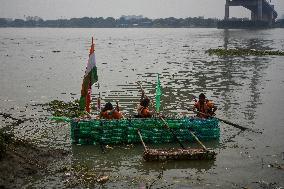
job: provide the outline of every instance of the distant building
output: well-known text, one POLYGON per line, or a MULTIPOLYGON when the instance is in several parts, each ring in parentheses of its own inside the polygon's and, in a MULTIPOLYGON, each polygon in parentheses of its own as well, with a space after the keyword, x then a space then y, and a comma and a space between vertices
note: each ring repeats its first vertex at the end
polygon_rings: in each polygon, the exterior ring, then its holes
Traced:
POLYGON ((29 16, 25 17, 26 19, 26 21, 39 21, 44 20, 40 17, 36 16, 29 16))
POLYGON ((124 20, 128 20, 137 19, 135 20, 143 19, 143 15, 137 15, 139 16, 133 15, 129 15, 125 16, 127 15, 123 15, 120 17, 126 19, 124 20))

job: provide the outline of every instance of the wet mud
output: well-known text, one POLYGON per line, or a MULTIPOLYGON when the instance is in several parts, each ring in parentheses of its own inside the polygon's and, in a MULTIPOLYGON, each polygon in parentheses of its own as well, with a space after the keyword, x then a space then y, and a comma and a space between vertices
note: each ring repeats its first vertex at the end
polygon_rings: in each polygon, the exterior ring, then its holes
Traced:
POLYGON ((24 186, 37 178, 45 177, 43 176, 50 174, 49 166, 53 166, 52 165, 54 161, 63 161, 67 157, 68 153, 67 151, 39 147, 29 141, 23 140, 16 138, 13 134, 9 134, 2 129, 0 133, 0 188, 19 188, 24 186))

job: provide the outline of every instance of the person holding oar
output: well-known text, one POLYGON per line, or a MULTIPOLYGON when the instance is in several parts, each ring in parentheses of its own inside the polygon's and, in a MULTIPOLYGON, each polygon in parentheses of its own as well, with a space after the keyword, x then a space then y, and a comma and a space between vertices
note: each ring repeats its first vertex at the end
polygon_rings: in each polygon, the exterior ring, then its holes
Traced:
POLYGON ((233 126, 242 130, 249 130, 255 132, 260 133, 262 132, 256 131, 253 130, 253 129, 241 126, 241 125, 219 118, 215 116, 215 112, 217 109, 217 108, 213 103, 212 101, 206 100, 206 98, 204 94, 202 92, 199 96, 199 101, 197 101, 194 105, 192 109, 188 109, 188 111, 192 111, 197 114, 198 117, 205 118, 215 118, 229 125, 233 126))
POLYGON ((137 111, 138 115, 136 115, 136 117, 141 118, 150 118, 154 115, 155 111, 154 110, 150 111, 149 108, 150 100, 145 94, 144 90, 142 88, 142 93, 139 106, 138 105, 137 111))
MULTIPOLYGON (((184 150, 185 148, 178 138, 177 137, 174 131, 169 126, 165 119, 164 120, 163 116, 158 113, 157 112, 154 108, 151 113, 147 114, 150 115, 151 115, 151 116, 155 114, 156 113, 158 117, 162 120, 165 125, 165 128, 169 130, 172 134, 175 139, 180 145, 184 150)), ((153 101, 149 101, 151 100, 146 96, 142 86, 141 83, 137 82, 138 86, 139 85, 142 92, 142 95, 140 100, 140 107, 139 106, 138 109, 138 115, 139 113, 139 108, 141 107, 142 108, 140 109, 145 108, 145 107, 143 103, 145 100, 145 104, 147 101, 147 105, 146 108, 148 108, 150 102, 151 102, 153 107, 153 101)), ((161 91, 159 91, 159 95, 161 95, 161 91)), ((158 80, 159 81, 159 78, 158 76, 158 80)), ((142 142, 143 144, 143 139, 142 142)), ((144 143, 143 145, 145 146, 144 143)), ((158 84, 160 83, 158 82, 158 84)), ((139 131, 138 133, 140 133, 139 131)), ((142 140, 142 137, 141 138, 142 140)))
POLYGON ((207 100, 205 94, 201 93, 199 96, 199 100, 195 102, 195 103, 193 107, 193 112, 197 112, 197 117, 204 118, 206 119, 214 115, 215 115, 215 110, 216 112, 217 108, 212 101, 207 100))
POLYGON ((121 112, 119 110, 118 101, 117 104, 116 108, 113 108, 113 105, 109 102, 107 102, 102 110, 99 115, 99 118, 102 119, 119 119, 123 118, 123 116, 121 112))

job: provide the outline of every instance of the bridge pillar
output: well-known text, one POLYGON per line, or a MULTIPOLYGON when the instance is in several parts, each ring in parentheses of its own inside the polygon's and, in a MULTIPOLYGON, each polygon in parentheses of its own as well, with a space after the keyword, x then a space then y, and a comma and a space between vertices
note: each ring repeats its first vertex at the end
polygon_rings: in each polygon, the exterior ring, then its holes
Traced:
POLYGON ((225 9, 225 15, 224 20, 228 20, 229 18, 229 0, 226 0, 225 9))
MULTIPOLYGON (((274 23, 276 18, 274 17, 273 12, 274 11, 271 11, 270 14, 271 19, 271 23, 274 23)), ((272 5, 270 6, 274 9, 272 10, 275 10, 274 7, 274 5, 272 5)))
POLYGON ((257 12, 253 10, 251 10, 251 20, 254 21, 258 19, 257 16, 257 12))
POLYGON ((277 17, 277 13, 274 8, 274 6, 270 4, 268 0, 226 0, 225 8, 225 12, 224 21, 221 21, 218 27, 220 28, 231 27, 239 28, 242 27, 268 27, 272 25, 277 17), (229 11, 229 7, 231 6, 242 6, 246 8, 251 11, 251 26, 248 25, 249 21, 245 21, 241 22, 239 21, 229 20, 230 13, 229 11))
POLYGON ((263 3, 262 5, 263 0, 256 0, 258 1, 257 4, 257 18, 258 20, 262 20, 262 16, 263 18, 262 13, 263 9, 262 11, 263 3))
POLYGON ((269 22, 270 25, 274 22, 273 13, 274 12, 271 11, 267 12, 263 13, 262 17, 263 15, 262 20, 265 21, 269 22))

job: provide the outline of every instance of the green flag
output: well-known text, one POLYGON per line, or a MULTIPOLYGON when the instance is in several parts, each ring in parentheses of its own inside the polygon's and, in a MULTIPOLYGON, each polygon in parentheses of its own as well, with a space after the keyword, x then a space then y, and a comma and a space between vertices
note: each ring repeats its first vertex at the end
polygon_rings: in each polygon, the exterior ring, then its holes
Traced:
POLYGON ((159 77, 159 73, 157 77, 156 93, 156 98, 155 96, 156 100, 156 111, 159 112, 160 110, 160 104, 161 106, 160 102, 160 98, 162 93, 161 88, 160 80, 159 77))

